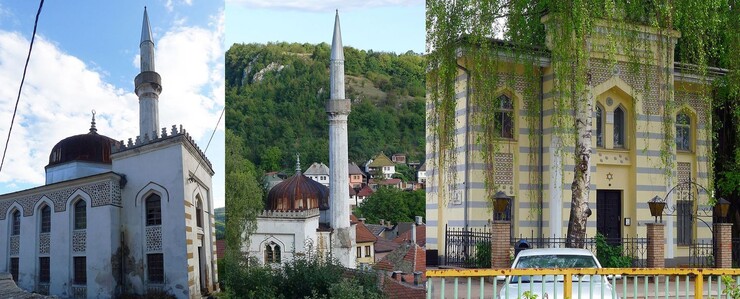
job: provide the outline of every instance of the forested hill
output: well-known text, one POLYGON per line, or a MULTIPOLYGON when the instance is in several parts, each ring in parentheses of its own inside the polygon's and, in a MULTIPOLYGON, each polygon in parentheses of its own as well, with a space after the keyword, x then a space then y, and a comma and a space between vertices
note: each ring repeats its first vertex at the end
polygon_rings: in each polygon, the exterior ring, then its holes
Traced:
MULTIPOLYGON (((260 44, 235 44, 226 52, 226 126, 245 142, 247 158, 264 171, 294 169, 295 153, 300 153, 304 170, 313 162, 323 162, 328 165, 328 123, 324 105, 329 98, 329 74, 330 46, 326 44, 271 43, 266 45, 260 44)), ((389 155, 396 153, 406 153, 409 161, 420 161, 424 158, 425 92, 425 60, 421 55, 411 52, 400 54, 359 50, 345 46, 346 97, 352 100, 352 110, 349 116, 348 130, 349 142, 349 159, 359 164, 381 151, 389 155)))

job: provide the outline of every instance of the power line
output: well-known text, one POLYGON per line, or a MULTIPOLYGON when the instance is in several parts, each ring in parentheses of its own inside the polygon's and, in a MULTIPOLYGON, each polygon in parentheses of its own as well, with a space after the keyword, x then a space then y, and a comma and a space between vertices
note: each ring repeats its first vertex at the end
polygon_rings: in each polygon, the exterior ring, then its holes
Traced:
POLYGON ((13 126, 23 86, 25 79, 30 58, 35 38, 38 23, 40 14, 43 6, 44 0, 41 0, 35 19, 34 24, 33 32, 28 53, 24 68, 22 77, 18 93, 13 112, 7 138, 2 157, 2 159, 0 162, 0 172, 3 166, 6 155, 13 126))
MULTIPOLYGON (((210 136, 207 144, 204 151, 203 150, 204 155, 207 151, 214 136, 220 122, 224 114, 225 109, 225 105, 223 109, 222 107, 222 110, 218 120, 210 136)), ((199 168, 200 164, 199 162, 193 174, 196 174, 199 168)), ((191 177, 190 179, 192 180, 193 178, 191 177)))

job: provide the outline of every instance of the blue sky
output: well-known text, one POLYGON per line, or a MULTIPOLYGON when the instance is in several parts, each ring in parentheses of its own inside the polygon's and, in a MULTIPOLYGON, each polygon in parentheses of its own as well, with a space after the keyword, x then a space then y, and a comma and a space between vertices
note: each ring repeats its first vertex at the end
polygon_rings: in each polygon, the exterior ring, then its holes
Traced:
POLYGON ((335 9, 339 9, 343 41, 344 46, 351 46, 359 49, 403 53, 410 50, 423 54, 425 45, 425 2, 421 0, 325 0, 276 1, 266 0, 226 0, 226 48, 235 43, 246 43, 289 42, 310 43, 331 42, 335 9))
MULTIPOLYGON (((48 162, 49 150, 64 137, 88 132, 91 109, 96 109, 98 133, 121 141, 138 135, 138 100, 133 91, 133 79, 138 73, 138 50, 144 5, 147 6, 156 48, 156 68, 163 80, 163 91, 160 97, 160 126, 183 125, 196 139, 200 147, 204 150, 224 104, 223 73, 224 3, 219 1, 170 0, 148 1, 45 1, 39 23, 35 44, 4 167, 0 173, 0 194, 44 185, 44 167, 48 162)), ((30 39, 39 1, 0 0, 0 136, 4 145, 30 39)), ((214 200, 216 208, 224 205, 223 172, 224 142, 222 121, 206 154, 214 166, 214 200)))

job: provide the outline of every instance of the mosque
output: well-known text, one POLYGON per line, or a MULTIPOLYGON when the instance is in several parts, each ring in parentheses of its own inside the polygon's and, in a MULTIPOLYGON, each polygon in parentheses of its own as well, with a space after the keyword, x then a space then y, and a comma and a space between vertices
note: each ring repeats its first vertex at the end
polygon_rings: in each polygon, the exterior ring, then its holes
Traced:
POLYGON ((0 195, 0 268, 10 273, 18 286, 25 290, 67 298, 113 298, 123 294, 142 294, 154 291, 163 291, 180 298, 197 298, 217 289, 217 274, 212 179, 214 171, 209 160, 183 127, 160 128, 158 114, 159 95, 162 91, 160 75, 155 71, 154 45, 145 7, 140 45, 141 73, 135 77, 135 89, 140 105, 140 135, 124 143, 100 134, 96 128, 94 114, 88 132, 63 139, 52 148, 45 171, 47 180, 43 186, 0 195))
POLYGON ((266 208, 257 218, 258 227, 251 237, 250 247, 242 249, 264 264, 279 264, 297 257, 315 254, 322 257, 327 257, 338 260, 345 268, 357 268, 357 257, 353 254, 356 246, 356 223, 350 221, 348 148, 347 141, 347 118, 350 112, 350 100, 345 98, 344 69, 344 58, 339 18, 337 11, 331 50, 330 71, 331 93, 326 108, 329 124, 329 187, 311 179, 301 173, 299 158, 295 175, 273 187, 268 194, 266 208))

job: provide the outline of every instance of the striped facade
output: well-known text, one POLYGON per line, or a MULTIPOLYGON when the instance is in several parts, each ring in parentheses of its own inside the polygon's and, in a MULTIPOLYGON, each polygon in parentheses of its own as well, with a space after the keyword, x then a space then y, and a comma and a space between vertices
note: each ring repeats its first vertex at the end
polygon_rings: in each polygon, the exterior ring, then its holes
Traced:
MULTIPOLYGON (((689 179, 708 188, 711 168, 708 162, 711 143, 707 130, 711 125, 707 112, 707 103, 701 99, 701 88, 706 84, 694 76, 682 72, 676 63, 668 80, 672 83, 676 108, 673 117, 680 112, 690 117, 690 147, 685 151, 674 149, 667 154, 674 163, 664 168, 661 158, 663 139, 663 103, 658 101, 657 73, 660 69, 656 62, 645 65, 640 73, 629 72, 625 56, 617 55, 617 63, 610 65, 597 50, 593 50, 590 63, 592 78, 591 90, 594 96, 594 109, 599 106, 602 110, 603 145, 597 147, 596 116, 594 112, 589 205, 593 213, 587 220, 587 237, 597 234, 598 212, 605 218, 604 209, 597 209, 597 194, 613 194, 620 199, 616 205, 621 211, 612 224, 622 237, 646 237, 646 223, 653 221, 647 203, 654 196, 665 198, 669 190, 679 182, 689 179), (619 109, 624 112, 624 147, 615 144, 614 114, 619 109)), ((496 191, 503 191, 512 198, 511 222, 514 237, 537 235, 563 237, 567 231, 569 217, 574 164, 574 141, 570 133, 563 141, 556 136, 553 124, 555 114, 554 73, 549 57, 539 57, 535 73, 537 80, 526 80, 522 66, 510 64, 500 70, 498 95, 505 95, 513 100, 514 119, 513 138, 497 140, 497 148, 492 168, 496 191), (542 108, 535 117, 536 128, 529 128, 524 96, 528 87, 539 91, 536 96, 542 108), (527 86, 528 81, 536 81, 538 86, 527 86)), ((439 145, 428 123, 426 142, 427 176, 427 249, 437 249, 440 256, 445 256, 445 227, 475 227, 490 226, 494 210, 486 198, 484 172, 489 168, 483 161, 478 136, 483 132, 476 125, 469 75, 463 54, 458 60, 458 74, 455 86, 456 113, 455 150, 457 157, 442 170, 438 166, 439 145)), ((666 216, 666 257, 680 263, 688 254, 688 246, 678 245, 678 217, 666 216)), ((710 227, 712 223, 710 217, 694 222, 690 227, 692 241, 711 240, 710 227)), ((706 208, 709 196, 701 190, 694 197, 694 208, 706 208)), ((654 44, 658 37, 648 28, 644 28, 647 37, 654 44)), ((672 192, 667 201, 667 206, 674 206, 677 192, 672 192)), ((427 115, 434 112, 433 103, 427 102, 427 115)), ((670 37, 675 42, 676 34, 670 37)))

